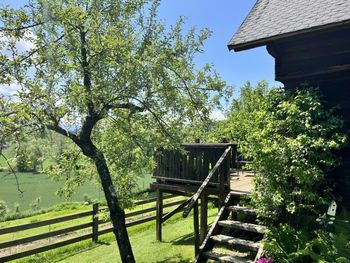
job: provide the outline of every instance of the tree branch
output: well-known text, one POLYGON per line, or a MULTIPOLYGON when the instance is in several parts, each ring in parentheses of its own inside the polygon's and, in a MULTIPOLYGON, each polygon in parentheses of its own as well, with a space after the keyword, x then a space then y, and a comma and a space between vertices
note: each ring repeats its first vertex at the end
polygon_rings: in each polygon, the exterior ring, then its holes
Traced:
MULTIPOLYGON (((184 86, 185 90, 186 90, 193 105, 201 120, 204 122, 206 121, 200 110, 198 108, 194 99, 188 86, 186 82, 178 72, 172 68, 168 66, 165 67, 167 68, 171 71, 180 79, 184 86)), ((177 88, 176 86, 175 88, 177 88)))
POLYGON ((117 109, 130 109, 130 110, 135 112, 136 111, 141 112, 145 111, 145 108, 134 104, 129 102, 125 103, 123 103, 109 104, 105 105, 101 111, 101 112, 116 108, 117 109))
POLYGON ((46 125, 46 128, 50 130, 54 131, 62 135, 71 139, 75 142, 79 142, 79 137, 75 134, 69 131, 64 129, 58 125, 58 123, 54 124, 56 125, 46 125))
POLYGON ((18 178, 16 171, 15 171, 7 158, 2 152, 1 150, 0 152, 0 156, 2 156, 10 169, 11 173, 14 175, 16 183, 17 189, 17 190, 20 194, 21 198, 22 197, 24 192, 25 191, 21 190, 18 178))
POLYGON ((40 22, 26 26, 19 27, 13 28, 8 28, 2 27, 0 28, 0 32, 13 31, 19 31, 31 28, 44 24, 46 22, 40 22))
POLYGON ((92 99, 92 91, 91 74, 89 68, 89 64, 87 56, 86 41, 86 32, 81 30, 80 30, 81 50, 81 55, 82 59, 81 63, 83 71, 83 81, 85 89, 89 97, 88 98, 88 103, 87 103, 89 114, 90 116, 94 115, 94 110, 95 112, 94 105, 92 99))

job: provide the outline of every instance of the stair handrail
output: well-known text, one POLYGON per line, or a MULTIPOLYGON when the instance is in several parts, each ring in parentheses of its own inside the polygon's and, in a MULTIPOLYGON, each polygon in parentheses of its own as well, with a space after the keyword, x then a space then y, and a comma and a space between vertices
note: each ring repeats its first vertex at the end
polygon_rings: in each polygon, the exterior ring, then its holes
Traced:
POLYGON ((184 209, 183 216, 184 218, 188 216, 193 207, 200 197, 202 193, 208 185, 211 179, 219 168, 223 162, 227 157, 229 152, 231 152, 232 148, 231 146, 228 146, 217 162, 201 185, 198 189, 196 193, 192 195, 189 199, 190 200, 188 204, 184 209))

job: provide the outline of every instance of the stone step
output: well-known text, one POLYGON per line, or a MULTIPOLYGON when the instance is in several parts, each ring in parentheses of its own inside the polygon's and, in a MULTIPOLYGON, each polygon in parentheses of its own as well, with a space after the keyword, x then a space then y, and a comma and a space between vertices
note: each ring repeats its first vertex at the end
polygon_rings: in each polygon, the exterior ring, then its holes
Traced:
POLYGON ((228 206, 226 209, 233 212, 239 212, 247 214, 251 214, 255 215, 256 214, 256 210, 251 208, 248 208, 240 206, 228 206))
POLYGON ((264 226, 259 225, 255 224, 240 222, 242 221, 227 220, 223 220, 218 222, 219 225, 225 227, 233 228, 247 231, 252 232, 264 234, 266 230, 266 227, 264 226))
POLYGON ((232 237, 224 235, 219 234, 219 235, 212 236, 211 238, 214 242, 231 246, 243 248, 253 251, 258 251, 260 247, 260 243, 242 239, 232 237))
POLYGON ((214 251, 203 252, 203 256, 208 259, 214 260, 218 262, 227 263, 253 263, 253 261, 246 259, 229 255, 221 253, 213 252, 214 251))

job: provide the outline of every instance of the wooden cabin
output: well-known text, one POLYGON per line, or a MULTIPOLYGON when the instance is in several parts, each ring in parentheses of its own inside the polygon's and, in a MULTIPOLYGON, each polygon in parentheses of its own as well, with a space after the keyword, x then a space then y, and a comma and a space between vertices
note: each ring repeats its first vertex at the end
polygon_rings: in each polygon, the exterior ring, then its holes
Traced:
MULTIPOLYGON (((283 83, 286 90, 294 90, 298 88, 319 87, 329 108, 339 105, 341 109, 337 112, 343 117, 346 123, 344 130, 349 136, 350 120, 350 0, 317 0, 310 1, 304 0, 294 1, 272 0, 258 0, 228 45, 229 50, 240 51, 266 45, 267 50, 275 59, 275 79, 283 83)), ((329 175, 336 185, 335 195, 337 200, 350 209, 350 145, 340 153, 344 163, 329 175)))

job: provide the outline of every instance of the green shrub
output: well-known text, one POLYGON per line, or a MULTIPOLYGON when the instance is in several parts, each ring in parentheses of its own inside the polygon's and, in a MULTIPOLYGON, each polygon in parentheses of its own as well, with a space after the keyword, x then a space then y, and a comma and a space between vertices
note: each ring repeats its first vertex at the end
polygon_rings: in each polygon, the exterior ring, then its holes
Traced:
POLYGON ((323 230, 317 230, 312 232, 305 230, 299 230, 287 225, 283 224, 275 228, 271 228, 267 233, 264 240, 264 248, 269 257, 272 257, 276 262, 283 263, 293 263, 334 262, 350 263, 349 260, 339 255, 338 251, 334 244, 334 239, 329 234, 323 230))
POLYGON ((266 83, 262 82, 255 88, 251 87, 249 83, 241 89, 241 97, 233 101, 227 120, 220 125, 225 127, 226 137, 230 137, 239 144, 239 150, 245 158, 253 160, 249 168, 256 171, 254 179, 255 187, 252 198, 252 204, 258 209, 258 214, 268 222, 275 222, 282 219, 292 224, 296 222, 295 218, 307 214, 311 209, 318 213, 318 209, 328 204, 331 189, 326 184, 325 176, 328 170, 340 163, 333 153, 345 144, 346 136, 340 133, 343 122, 323 106, 320 95, 317 90, 312 89, 297 91, 293 94, 288 94, 277 88, 268 89, 266 83))

